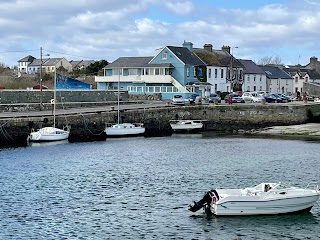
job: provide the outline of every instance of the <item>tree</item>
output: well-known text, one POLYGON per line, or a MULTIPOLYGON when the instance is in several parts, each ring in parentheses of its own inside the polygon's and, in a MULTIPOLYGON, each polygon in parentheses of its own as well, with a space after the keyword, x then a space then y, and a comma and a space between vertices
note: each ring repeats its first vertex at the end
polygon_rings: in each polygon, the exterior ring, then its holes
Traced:
POLYGON ((257 62, 258 65, 267 65, 271 64, 276 65, 283 65, 281 58, 278 56, 266 56, 264 57, 257 62))
POLYGON ((86 66, 85 73, 88 75, 102 75, 102 69, 109 64, 107 60, 101 60, 90 64, 87 68, 86 66))

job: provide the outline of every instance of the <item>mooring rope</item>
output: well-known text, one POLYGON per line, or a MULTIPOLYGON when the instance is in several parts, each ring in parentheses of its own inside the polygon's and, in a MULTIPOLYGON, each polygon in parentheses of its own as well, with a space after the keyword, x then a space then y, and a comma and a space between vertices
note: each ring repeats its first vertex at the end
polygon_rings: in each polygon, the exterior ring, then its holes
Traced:
POLYGON ((13 139, 10 135, 6 130, 4 127, 8 122, 9 121, 6 122, 0 126, 0 130, 3 135, 6 139, 6 140, 11 141, 9 140, 13 141, 13 139))
POLYGON ((89 128, 87 124, 87 123, 86 119, 82 113, 79 114, 83 117, 83 119, 85 127, 85 129, 91 133, 93 135, 97 135, 95 136, 101 135, 104 131, 104 130, 97 134, 93 133, 89 128))

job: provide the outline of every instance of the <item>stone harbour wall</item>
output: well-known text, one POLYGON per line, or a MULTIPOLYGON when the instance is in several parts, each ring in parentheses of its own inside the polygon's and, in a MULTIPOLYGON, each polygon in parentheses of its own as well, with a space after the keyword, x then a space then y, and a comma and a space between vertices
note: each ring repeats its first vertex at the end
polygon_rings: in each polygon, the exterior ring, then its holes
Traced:
MULTIPOLYGON (((170 120, 181 119, 185 119, 204 120, 204 131, 220 131, 224 132, 235 131, 246 131, 252 129, 259 129, 270 126, 289 125, 300 124, 309 122, 313 116, 311 109, 315 113, 320 114, 320 104, 294 105, 284 105, 272 104, 268 105, 256 104, 248 105, 200 105, 179 107, 169 106, 149 109, 129 110, 122 111, 120 114, 122 122, 130 122, 134 123, 143 122, 146 128, 145 136, 155 136, 172 134, 172 130, 170 126, 170 120)), ((64 116, 57 116, 56 121, 58 127, 62 127, 67 124, 71 126, 71 131, 69 141, 73 142, 78 141, 105 140, 106 138, 104 131, 106 124, 117 122, 117 111, 100 111, 83 114, 76 114, 64 116)), ((44 126, 51 126, 53 121, 52 116, 42 117, 30 117, 0 120, 0 145, 20 142, 25 145, 28 134, 33 127, 35 129, 44 126)))

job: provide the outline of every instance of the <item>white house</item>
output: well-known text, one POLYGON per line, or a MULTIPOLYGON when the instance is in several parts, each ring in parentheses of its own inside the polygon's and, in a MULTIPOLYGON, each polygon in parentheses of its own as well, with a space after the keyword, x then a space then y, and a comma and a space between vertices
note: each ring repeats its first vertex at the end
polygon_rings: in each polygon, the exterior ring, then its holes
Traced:
POLYGON ((267 80, 266 73, 257 65, 251 60, 248 60, 238 59, 240 63, 244 66, 244 79, 242 87, 242 91, 244 92, 249 91, 269 91, 267 88, 267 80))

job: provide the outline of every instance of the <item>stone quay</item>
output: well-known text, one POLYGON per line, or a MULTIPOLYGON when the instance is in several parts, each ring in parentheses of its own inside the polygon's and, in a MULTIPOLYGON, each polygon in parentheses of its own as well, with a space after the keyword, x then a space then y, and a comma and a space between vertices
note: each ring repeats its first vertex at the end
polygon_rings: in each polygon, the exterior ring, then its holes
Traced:
MULTIPOLYGON (((312 102, 308 103, 298 102, 283 104, 234 104, 230 105, 220 104, 208 104, 196 105, 174 106, 170 104, 163 104, 155 107, 121 108, 120 114, 122 122, 144 123, 146 130, 145 137, 170 135, 173 132, 170 126, 170 120, 185 119, 204 120, 204 131, 231 132, 241 132, 261 129, 273 126, 284 126, 308 123, 311 122, 320 122, 320 104, 312 102)), ((68 112, 58 112, 56 116, 56 126, 60 128, 67 124, 71 126, 69 142, 104 140, 107 138, 104 130, 107 123, 117 123, 117 108, 108 104, 101 108, 94 107, 86 108, 86 111, 81 111, 81 108, 68 112)), ((37 112, 33 111, 29 111, 19 115, 5 116, 0 115, 0 146, 27 145, 27 138, 32 128, 35 129, 45 126, 52 126, 53 122, 53 117, 50 111, 37 112)))

